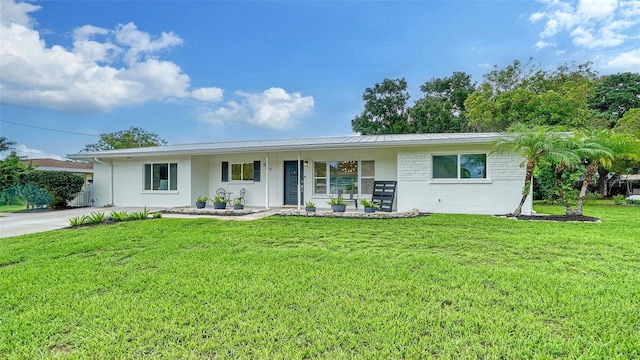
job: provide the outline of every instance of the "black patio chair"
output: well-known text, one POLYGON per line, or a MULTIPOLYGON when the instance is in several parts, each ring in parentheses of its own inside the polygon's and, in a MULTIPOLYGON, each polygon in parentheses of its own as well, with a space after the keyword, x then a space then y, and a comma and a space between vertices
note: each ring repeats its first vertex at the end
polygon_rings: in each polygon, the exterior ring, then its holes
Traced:
POLYGON ((245 188, 241 188, 239 192, 239 197, 234 198, 234 203, 238 200, 240 200, 241 204, 244 205, 245 205, 245 199, 244 199, 246 191, 245 188))

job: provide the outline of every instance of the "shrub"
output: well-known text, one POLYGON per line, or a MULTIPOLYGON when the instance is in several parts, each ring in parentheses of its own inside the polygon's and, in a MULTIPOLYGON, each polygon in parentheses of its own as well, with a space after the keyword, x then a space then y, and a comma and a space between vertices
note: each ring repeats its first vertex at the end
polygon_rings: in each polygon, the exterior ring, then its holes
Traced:
POLYGON ((69 219, 70 226, 75 227, 83 225, 87 220, 87 216, 85 215, 81 215, 83 216, 77 216, 69 219))
POLYGON ((81 176, 70 173, 55 171, 31 171, 31 172, 20 174, 20 182, 23 184, 32 184, 46 190, 51 196, 51 204, 54 206, 66 206, 66 202, 73 199, 76 194, 81 191, 84 181, 81 176))
POLYGON ((152 214, 152 218, 155 219, 161 218, 162 217, 162 213, 160 212, 156 212, 152 214))
POLYGON ((22 199, 27 203, 27 206, 40 207, 50 204, 52 202, 52 198, 47 191, 35 185, 31 184, 27 184, 25 185, 16 185, 11 187, 8 191, 13 194, 22 199))
POLYGON ((128 218, 128 213, 125 211, 112 211, 110 215, 110 218, 115 221, 126 221, 128 218))
POLYGON ((89 223, 93 224, 97 224, 101 223, 105 221, 105 214, 101 212, 92 212, 87 216, 86 217, 86 221, 89 223))
POLYGON ((614 195, 613 198, 614 204, 618 205, 622 205, 626 204, 625 197, 622 195, 614 195))
POLYGON ((143 211, 135 212, 131 212, 128 217, 129 220, 143 220, 147 219, 149 215, 149 212, 145 205, 145 207, 143 211))

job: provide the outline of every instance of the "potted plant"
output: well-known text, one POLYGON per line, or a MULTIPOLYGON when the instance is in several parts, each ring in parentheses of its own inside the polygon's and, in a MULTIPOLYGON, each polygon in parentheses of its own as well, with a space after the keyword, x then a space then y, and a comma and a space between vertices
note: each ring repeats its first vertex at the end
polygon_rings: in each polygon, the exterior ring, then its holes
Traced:
POLYGON ((316 207, 315 203, 311 202, 312 201, 308 201, 306 202, 305 203, 305 208, 306 212, 316 212, 316 207))
POLYGON ((225 197, 216 195, 213 200, 214 204, 214 209, 225 209, 228 201, 225 197))
POLYGON ((346 208, 346 204, 344 202, 342 195, 340 195, 336 198, 329 196, 330 200, 326 203, 330 205, 331 205, 333 213, 334 212, 345 212, 346 208))
POLYGON ((359 202, 363 205, 365 214, 366 213, 374 213, 378 208, 379 210, 380 206, 379 204, 372 201, 366 200, 367 199, 363 199, 359 202))
POLYGON ((204 196, 201 196, 197 198, 196 203, 196 208, 200 209, 205 208, 206 204, 207 200, 208 202, 208 197, 204 196))
POLYGON ((244 206, 242 203, 241 199, 235 199, 234 203, 233 201, 233 206, 234 210, 243 210, 244 206))

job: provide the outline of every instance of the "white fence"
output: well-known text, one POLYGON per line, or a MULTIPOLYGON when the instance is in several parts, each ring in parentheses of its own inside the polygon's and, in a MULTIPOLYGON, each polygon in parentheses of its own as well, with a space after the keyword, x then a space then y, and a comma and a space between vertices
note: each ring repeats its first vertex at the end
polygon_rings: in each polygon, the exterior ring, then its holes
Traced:
POLYGON ((85 207, 93 205, 92 196, 91 185, 83 186, 83 189, 77 194, 73 200, 67 202, 67 205, 73 207, 85 207))

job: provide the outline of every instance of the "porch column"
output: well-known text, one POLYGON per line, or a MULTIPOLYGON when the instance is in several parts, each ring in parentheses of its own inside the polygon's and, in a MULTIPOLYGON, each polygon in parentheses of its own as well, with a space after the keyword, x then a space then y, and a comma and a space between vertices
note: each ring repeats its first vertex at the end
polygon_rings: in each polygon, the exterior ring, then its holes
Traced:
POLYGON ((300 162, 300 154, 298 154, 297 161, 297 177, 298 175, 297 184, 297 209, 300 210, 301 208, 300 203, 302 199, 301 198, 301 181, 300 162))
POLYGON ((266 167, 264 173, 265 171, 265 209, 269 209, 269 174, 269 154, 267 153, 265 164, 266 167))

